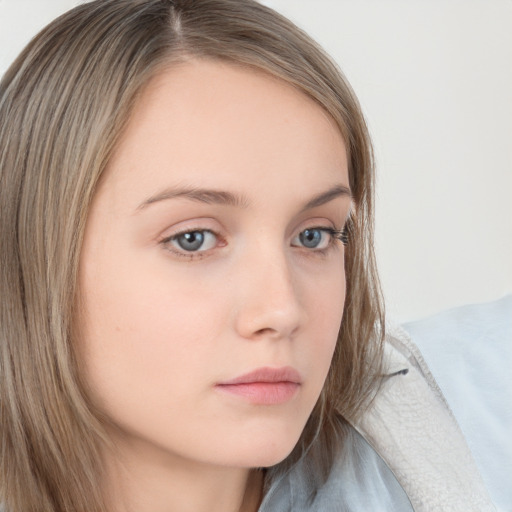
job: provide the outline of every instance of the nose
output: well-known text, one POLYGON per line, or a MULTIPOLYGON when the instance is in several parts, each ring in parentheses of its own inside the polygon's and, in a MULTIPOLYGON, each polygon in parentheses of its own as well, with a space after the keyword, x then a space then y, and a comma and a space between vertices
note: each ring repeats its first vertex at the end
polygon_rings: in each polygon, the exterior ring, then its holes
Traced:
POLYGON ((300 300, 298 276, 295 276, 285 254, 278 251, 263 250, 260 246, 260 251, 252 258, 250 264, 246 261, 242 271, 239 275, 237 299, 235 324, 238 334, 247 339, 259 339, 263 338, 280 339, 289 339, 293 338, 306 320, 306 313, 300 300))

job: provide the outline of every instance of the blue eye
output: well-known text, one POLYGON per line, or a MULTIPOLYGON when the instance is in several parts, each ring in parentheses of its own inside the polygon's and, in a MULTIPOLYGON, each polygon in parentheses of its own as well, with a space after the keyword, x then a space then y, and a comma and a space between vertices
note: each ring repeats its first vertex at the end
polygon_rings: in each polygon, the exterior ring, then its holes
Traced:
POLYGON ((215 247, 217 240, 216 235, 212 232, 208 230, 195 230, 176 234, 165 241, 170 243, 177 249, 187 252, 195 252, 206 251, 215 247))
POLYGON ((303 231, 299 234, 299 239, 302 245, 307 248, 316 248, 320 245, 325 238, 329 238, 328 234, 321 230, 316 228, 312 229, 307 229, 303 231))
POLYGON ((324 227, 312 227, 314 228, 309 228, 302 231, 292 240, 292 246, 301 247, 309 249, 321 251, 328 248, 334 244, 336 240, 341 241, 344 246, 347 242, 345 230, 339 231, 335 229, 324 227))
POLYGON ((308 228, 299 233, 292 241, 292 246, 303 247, 309 249, 314 249, 318 250, 325 249, 331 244, 333 238, 334 230, 327 228, 308 228))

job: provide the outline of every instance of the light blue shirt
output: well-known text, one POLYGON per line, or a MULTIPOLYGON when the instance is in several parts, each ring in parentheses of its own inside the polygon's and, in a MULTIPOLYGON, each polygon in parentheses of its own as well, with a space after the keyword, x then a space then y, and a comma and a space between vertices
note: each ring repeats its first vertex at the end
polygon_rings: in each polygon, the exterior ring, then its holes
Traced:
POLYGON ((306 454, 288 473, 270 484, 258 512, 413 512, 413 508, 405 492, 390 469, 372 447, 351 427, 345 440, 342 452, 338 455, 326 481, 320 482, 306 454))

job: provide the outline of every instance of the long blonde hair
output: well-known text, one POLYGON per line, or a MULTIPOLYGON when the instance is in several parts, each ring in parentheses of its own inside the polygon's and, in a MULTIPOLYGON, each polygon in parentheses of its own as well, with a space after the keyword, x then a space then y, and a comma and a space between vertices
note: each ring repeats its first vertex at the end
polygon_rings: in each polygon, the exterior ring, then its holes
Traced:
POLYGON ((180 59, 192 57, 218 59, 264 71, 287 82, 318 102, 335 119, 348 147, 350 184, 356 207, 348 226, 349 241, 346 253, 347 295, 342 325, 327 383, 295 450, 277 469, 286 468, 308 448, 315 445, 323 471, 328 471, 331 448, 343 421, 356 419, 375 392, 379 376, 383 335, 383 312, 373 253, 373 202, 374 176, 371 144, 359 104, 346 80, 328 56, 302 31, 274 11, 251 0, 98 0, 78 6, 53 22, 31 41, 0 82, 0 261, 0 502, 11 512, 100 512, 103 508, 101 488, 101 452, 106 440, 100 419, 90 403, 80 376, 80 363, 73 346, 78 259, 91 198, 141 91, 158 72, 180 59))

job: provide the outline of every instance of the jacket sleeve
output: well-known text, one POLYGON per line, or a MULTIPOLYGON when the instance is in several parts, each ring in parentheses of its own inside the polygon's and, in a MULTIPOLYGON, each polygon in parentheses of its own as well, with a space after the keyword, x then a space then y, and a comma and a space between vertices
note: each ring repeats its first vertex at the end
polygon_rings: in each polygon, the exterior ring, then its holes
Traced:
POLYGON ((391 469, 409 497, 415 512, 490 512, 495 510, 463 435, 448 405, 420 353, 405 331, 397 327, 387 329, 385 353, 385 374, 380 390, 368 410, 354 426, 381 456, 391 469))

